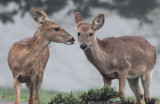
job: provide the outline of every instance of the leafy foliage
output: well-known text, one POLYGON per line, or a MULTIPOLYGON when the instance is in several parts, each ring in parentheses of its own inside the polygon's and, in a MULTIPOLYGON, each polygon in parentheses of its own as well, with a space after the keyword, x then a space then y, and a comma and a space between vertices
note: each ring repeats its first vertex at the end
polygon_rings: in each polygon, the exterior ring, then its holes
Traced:
POLYGON ((50 15, 61 10, 65 7, 69 5, 69 2, 72 2, 74 6, 68 10, 68 14, 79 11, 83 16, 85 18, 91 16, 92 11, 91 13, 92 8, 102 8, 108 10, 116 10, 119 15, 126 18, 135 18, 143 22, 144 22, 148 23, 152 21, 146 16, 157 7, 159 6, 157 0, 105 0, 107 1, 103 0, 0 0, 0 5, 4 7, 6 7, 11 3, 16 5, 13 6, 17 8, 9 9, 10 10, 5 9, 0 12, 0 19, 3 23, 10 22, 14 22, 13 16, 19 13, 21 13, 22 18, 27 12, 30 12, 32 7, 34 7, 42 9, 49 15, 50 15))
POLYGON ((151 101, 147 102, 146 104, 159 104, 159 102, 157 102, 157 99, 152 98, 151 101), (157 103, 156 102, 157 102, 157 103))
POLYGON ((87 92, 83 93, 80 97, 85 104, 87 104, 89 102, 93 101, 97 102, 102 101, 108 101, 115 98, 119 96, 119 92, 115 91, 116 90, 107 86, 105 86, 101 89, 92 90, 94 89, 92 89, 87 92))
MULTIPOLYGON (((114 102, 115 98, 119 97, 121 93, 112 88, 111 88, 107 86, 102 87, 104 88, 98 89, 91 89, 77 97, 74 97, 72 93, 72 92, 67 96, 62 96, 62 94, 58 94, 52 99, 50 103, 47 104, 137 104, 131 99, 127 99, 124 101, 123 102, 119 101, 115 101, 114 102)), ((151 101, 146 104, 158 104, 160 103, 156 100, 158 99, 151 99, 151 101)))
POLYGON ((128 99, 124 101, 123 104, 135 104, 135 102, 129 99, 128 99))
POLYGON ((99 102, 101 101, 103 102, 108 101, 115 98, 119 96, 119 92, 115 91, 116 90, 107 86, 105 86, 101 89, 96 89, 94 90, 92 89, 87 92, 85 92, 82 94, 77 98, 72 95, 72 93, 68 96, 63 97, 61 94, 56 95, 51 101, 49 104, 87 104, 92 102, 92 103, 93 104, 93 102, 99 102))
POLYGON ((56 95, 53 99, 49 104, 78 104, 79 103, 78 99, 73 96, 72 93, 68 96, 62 97, 62 95, 60 94, 56 95))

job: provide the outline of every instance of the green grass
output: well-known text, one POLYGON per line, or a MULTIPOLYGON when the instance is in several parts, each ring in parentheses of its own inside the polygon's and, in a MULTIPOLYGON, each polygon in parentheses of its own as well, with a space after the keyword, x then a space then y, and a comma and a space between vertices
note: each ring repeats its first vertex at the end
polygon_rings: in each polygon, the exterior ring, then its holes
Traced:
MULTIPOLYGON (((1 86, 0 91, 0 101, 4 100, 5 101, 13 101, 14 99, 14 89, 12 88, 2 88, 1 86)), ((50 101, 53 96, 59 93, 60 92, 54 91, 49 91, 45 90, 47 91, 41 90, 40 96, 40 100, 43 102, 47 102, 50 101)), ((20 101, 23 102, 27 102, 28 100, 29 93, 27 89, 22 89, 21 94, 21 96, 20 101)), ((65 95, 68 93, 63 93, 65 95)))
MULTIPOLYGON (((60 92, 56 91, 46 90, 41 89, 40 94, 40 102, 46 103, 51 101, 52 98, 59 93, 60 93, 64 96, 66 96, 70 94, 71 93, 60 92)), ((8 88, 0 87, 0 101, 14 101, 14 88, 8 88)), ((29 96, 28 98, 29 94, 28 89, 22 89, 21 92, 21 96, 20 101, 23 102, 27 102, 29 98, 29 96)), ((73 92, 74 96, 78 97, 83 91, 75 91, 73 92)))
MULTIPOLYGON (((51 101, 51 98, 52 100, 54 96, 60 93, 64 96, 68 96, 70 93, 59 92, 57 91, 45 90, 41 89, 40 96, 40 102, 47 103, 51 101)), ((0 87, 0 101, 14 101, 14 88, 8 88, 0 87)), ((20 101, 23 102, 27 102, 28 100, 28 98, 29 94, 27 89, 22 89, 21 94, 21 96, 20 101)), ((83 92, 84 94, 84 91, 80 90, 78 91, 73 91, 72 94, 76 97, 80 96, 83 92)), ((135 101, 136 98, 134 97, 127 97, 125 98, 133 99, 135 101)), ((160 97, 154 97, 152 98, 157 98, 160 102, 160 97)), ((120 99, 115 99, 118 100, 120 99)))

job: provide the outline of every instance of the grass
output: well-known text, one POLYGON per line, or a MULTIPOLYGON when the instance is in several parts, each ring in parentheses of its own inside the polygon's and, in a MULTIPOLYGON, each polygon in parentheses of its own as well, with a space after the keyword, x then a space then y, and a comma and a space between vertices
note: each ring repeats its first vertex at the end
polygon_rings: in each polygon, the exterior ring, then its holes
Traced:
MULTIPOLYGON (((51 101, 52 98, 53 100, 53 97, 60 93, 63 95, 61 96, 68 96, 70 93, 59 92, 57 91, 45 90, 41 89, 40 98, 40 102, 47 103, 51 101)), ((8 88, 0 87, 0 101, 14 101, 14 89, 12 88, 8 88)), ((28 98, 29 94, 27 89, 22 89, 21 94, 21 96, 20 101, 23 102, 27 102, 28 100, 28 98)), ((76 97, 80 96, 83 92, 84 94, 84 91, 75 91, 71 93, 75 96, 76 97)), ((126 97, 128 100, 128 98, 134 100, 134 102, 136 98, 134 97, 126 97)), ((160 101, 160 97, 153 97, 156 98, 160 101)), ((118 100, 120 99, 115 99, 118 100)))
MULTIPOLYGON (((6 101, 13 101, 14 99, 14 89, 12 88, 2 88, 1 86, 0 91, 0 101, 3 101, 1 100, 6 101)), ((43 102, 47 102, 51 100, 52 96, 53 96, 59 93, 60 92, 52 91, 47 91, 41 90, 40 96, 40 100, 43 102)), ((22 89, 21 94, 21 96, 20 101, 23 102, 27 102, 28 100, 29 93, 27 89, 22 89)), ((64 94, 65 96, 65 93, 64 94)))
MULTIPOLYGON (((41 89, 40 96, 40 102, 46 103, 50 101, 51 101, 52 98, 56 95, 60 93, 64 96, 66 96, 70 94, 70 93, 59 92, 57 91, 45 90, 41 89)), ((9 88, 0 87, 0 101, 14 101, 14 88, 11 88, 7 87, 9 88)), ((27 102, 29 98, 29 96, 28 98, 29 94, 28 89, 22 89, 21 92, 21 96, 20 101, 23 102, 27 102)), ((83 92, 81 91, 76 91, 72 93, 74 94, 73 95, 77 97, 78 96, 83 92)))

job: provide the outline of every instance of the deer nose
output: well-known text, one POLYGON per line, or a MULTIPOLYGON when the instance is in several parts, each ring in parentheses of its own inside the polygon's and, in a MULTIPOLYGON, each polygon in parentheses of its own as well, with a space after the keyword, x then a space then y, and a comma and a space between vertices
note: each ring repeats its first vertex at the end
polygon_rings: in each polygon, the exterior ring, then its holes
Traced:
POLYGON ((72 37, 71 41, 74 42, 76 40, 72 37))
POLYGON ((84 50, 85 49, 87 48, 87 45, 84 41, 80 46, 80 48, 84 50))
POLYGON ((72 37, 70 40, 71 43, 74 44, 75 44, 74 41, 75 43, 75 39, 72 37))

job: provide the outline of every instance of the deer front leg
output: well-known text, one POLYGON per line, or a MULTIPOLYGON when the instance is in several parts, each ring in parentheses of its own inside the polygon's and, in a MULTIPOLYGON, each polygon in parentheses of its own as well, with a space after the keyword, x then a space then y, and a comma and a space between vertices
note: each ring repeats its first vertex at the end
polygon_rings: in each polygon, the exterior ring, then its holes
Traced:
POLYGON ((17 76, 14 80, 14 85, 15 93, 15 97, 14 104, 20 104, 20 100, 21 88, 21 84, 19 80, 18 81, 18 77, 17 76))
POLYGON ((119 91, 121 92, 120 97, 121 101, 123 102, 125 99, 125 87, 127 74, 126 72, 122 72, 118 75, 119 85, 119 91))
POLYGON ((40 88, 43 81, 43 73, 41 73, 37 75, 36 80, 36 86, 35 91, 36 89, 35 100, 35 104, 38 104, 39 102, 39 98, 40 88))
POLYGON ((29 94, 29 100, 28 104, 35 104, 35 90, 36 80, 36 76, 34 75, 30 77, 30 81, 29 94))
POLYGON ((103 77, 104 85, 110 86, 111 87, 112 80, 110 79, 106 79, 108 78, 103 77))

